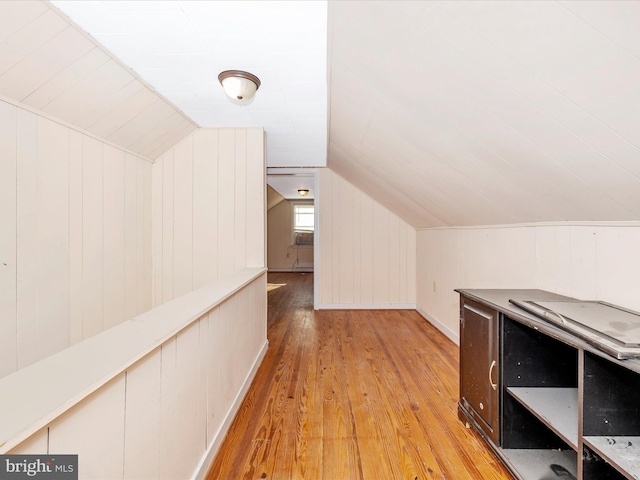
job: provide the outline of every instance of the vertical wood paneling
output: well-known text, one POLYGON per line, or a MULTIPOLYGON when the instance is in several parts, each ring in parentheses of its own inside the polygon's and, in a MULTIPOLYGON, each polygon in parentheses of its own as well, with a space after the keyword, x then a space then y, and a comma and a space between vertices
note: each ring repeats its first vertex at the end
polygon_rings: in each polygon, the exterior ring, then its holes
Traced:
POLYGON ((327 169, 320 169, 318 175, 320 175, 320 183, 322 190, 322 198, 319 215, 321 227, 320 231, 323 238, 320 243, 320 252, 321 264, 314 266, 321 271, 321 276, 320 303, 332 303, 332 296, 333 274, 332 270, 333 254, 333 200, 334 196, 331 181, 330 171, 327 169))
POLYGON ((173 299, 173 265, 174 243, 174 152, 170 151, 163 157, 162 172, 162 274, 162 299, 163 303, 173 299))
POLYGON ((2 224, 0 231, 0 378, 17 369, 17 349, 16 345, 17 325, 17 286, 18 270, 17 233, 18 191, 17 182, 19 167, 17 163, 16 139, 17 133, 17 108, 0 101, 0 217, 2 224))
POLYGON ((153 283, 152 302, 153 306, 157 306, 163 303, 163 234, 163 185, 164 157, 160 157, 152 166, 152 241, 153 283))
POLYGON ((52 421, 16 447, 9 453, 79 454, 80 478, 97 479, 161 479, 190 478, 210 445, 220 443, 225 434, 222 422, 231 418, 239 406, 238 401, 261 350, 266 346, 266 275, 262 274, 202 317, 186 326, 172 338, 121 373, 114 372, 114 378, 52 421))
POLYGON ((173 479, 178 478, 189 478, 193 472, 193 468, 204 452, 204 433, 200 434, 199 422, 204 425, 204 418, 198 418, 198 409, 199 403, 198 392, 199 325, 196 321, 172 340, 163 345, 162 350, 160 444, 160 459, 172 459, 168 462, 162 462, 159 478, 173 479))
POLYGON ((38 359, 36 349, 32 346, 37 342, 38 334, 37 326, 38 320, 38 238, 37 234, 38 224, 38 193, 37 189, 38 169, 37 150, 38 146, 37 131, 37 116, 28 112, 18 110, 18 120, 17 139, 19 147, 17 151, 17 295, 17 330, 12 339, 17 346, 17 369, 34 362, 38 359))
POLYGON ((160 469, 164 462, 159 456, 160 452, 160 407, 161 385, 161 356, 160 349, 156 349, 128 370, 126 376, 126 407, 124 439, 124 479, 155 480, 159 478, 160 469))
MULTIPOLYGON (((150 180, 151 165, 139 158, 125 152, 57 122, 0 101, 1 150, 0 179, 7 185, 2 188, 1 214, 5 224, 0 233, 1 275, 14 277, 2 287, 2 320, 0 326, 0 373, 10 373, 95 334, 125 318, 125 290, 128 294, 126 312, 133 312, 138 302, 149 309, 149 301, 139 300, 144 287, 150 292, 150 277, 143 288, 145 265, 136 263, 137 249, 150 253, 150 231, 138 238, 138 232, 150 228, 150 187, 136 177, 139 164, 150 180), (103 148, 107 163, 103 168, 103 148)), ((152 272, 149 263, 145 271, 152 272)))
POLYGON ((373 304, 373 294, 374 274, 373 267, 375 259, 373 249, 374 236, 378 234, 374 231, 373 222, 373 199, 361 193, 361 209, 360 216, 361 238, 360 249, 361 267, 360 278, 361 300, 364 303, 373 304))
POLYGON ((373 210, 373 277, 374 281, 373 290, 373 303, 384 303, 389 301, 390 271, 390 267, 389 262, 390 258, 389 245, 389 220, 390 212, 375 202, 373 210))
POLYGON ((107 329, 125 320, 125 200, 124 187, 125 179, 124 152, 108 145, 103 145, 103 152, 103 296, 103 328, 107 329))
POLYGON ((614 227, 598 226, 597 231, 597 255, 596 260, 598 290, 597 295, 598 299, 621 305, 640 312, 640 298, 638 294, 638 272, 640 272, 640 256, 637 252, 640 239, 640 227, 614 227))
POLYGON ((83 244, 83 340, 103 330, 103 220, 102 144, 95 139, 83 136, 83 244))
POLYGON ((207 436, 208 443, 214 438, 222 424, 223 419, 223 415, 220 392, 222 391, 220 377, 223 372, 220 360, 219 361, 218 352, 222 351, 224 342, 223 329, 223 325, 220 316, 220 308, 218 307, 209 312, 207 321, 208 325, 208 330, 207 343, 208 347, 207 368, 207 436))
POLYGON ((208 313, 198 320, 198 357, 197 380, 197 410, 196 416, 197 420, 196 431, 196 443, 201 443, 201 455, 205 452, 208 446, 208 430, 207 426, 208 416, 207 412, 208 392, 208 363, 210 346, 208 343, 208 313))
POLYGON ((265 169, 264 140, 264 132, 262 128, 247 129, 246 154, 247 152, 246 177, 247 201, 246 216, 246 267, 252 268, 266 266, 266 223, 266 184, 264 180, 265 169), (262 204, 262 208, 257 207, 262 204))
MULTIPOLYGON (((407 237, 408 231, 410 227, 401 223, 400 221, 400 226, 398 234, 398 262, 399 276, 398 280, 399 298, 399 303, 409 303, 408 286, 408 264, 407 266, 408 258, 407 251, 409 247, 407 237)), ((415 247, 414 245, 413 254, 415 256, 415 247)), ((409 283, 415 284, 415 276, 414 281, 409 283)), ((415 258, 413 263, 415 264, 415 258)))
POLYGON ((571 258, 572 254, 571 235, 571 230, 569 229, 555 227, 555 257, 556 281, 555 292, 565 295, 571 295, 571 258))
POLYGON ((399 252, 400 248, 400 236, 399 232, 400 228, 400 218, 393 214, 389 214, 389 244, 388 248, 389 254, 389 294, 388 298, 391 303, 400 303, 400 292, 399 288, 400 278, 400 268, 399 264, 400 258, 399 252))
POLYGON ((137 262, 138 250, 138 225, 143 225, 142 220, 138 221, 138 193, 140 193, 140 200, 142 200, 142 193, 138 183, 138 171, 137 158, 125 153, 124 162, 124 217, 123 221, 124 231, 124 283, 124 319, 131 319, 137 312, 137 299, 142 295, 138 289, 142 282, 142 278, 138 279, 138 266, 137 262))
POLYGON ((82 134, 71 129, 70 133, 69 182, 69 265, 70 272, 69 276, 70 328, 70 345, 76 344, 83 339, 82 329, 83 323, 83 161, 82 134))
POLYGON ((321 270, 320 305, 361 305, 365 306, 412 305, 415 301, 415 229, 358 189, 349 182, 328 169, 322 169, 319 174, 322 201, 319 205, 321 223, 320 264, 317 268, 321 270))
POLYGON ((339 303, 351 304, 354 303, 354 271, 353 258, 355 254, 353 239, 353 226, 355 218, 354 213, 354 190, 344 179, 339 179, 338 184, 338 196, 341 212, 339 219, 338 237, 340 248, 340 259, 339 270, 340 280, 339 303))
POLYGON ((60 417, 50 425, 49 442, 49 454, 78 454, 80 478, 98 480, 123 478, 124 450, 125 398, 125 375, 123 374, 113 380, 89 397, 60 417), (92 432, 90 441, 81 441, 78 437, 78 432, 92 432))
POLYGON ((406 275, 407 281, 407 297, 405 301, 408 303, 412 303, 416 302, 417 293, 416 290, 417 266, 416 255, 417 250, 416 239, 416 230, 408 224, 404 224, 407 231, 407 242, 406 246, 407 260, 406 259, 407 271, 406 275))
POLYGON ((571 295, 580 298, 596 298, 598 294, 597 282, 598 278, 597 271, 597 226, 573 226, 570 228, 571 242, 571 295))
POLYGON ((144 278, 143 297, 140 312, 145 311, 153 307, 152 288, 153 288, 152 239, 152 165, 146 162, 142 162, 144 173, 144 212, 143 217, 144 227, 144 278))
POLYGON ((506 238, 506 250, 503 252, 502 259, 504 263, 504 280, 506 288, 529 288, 535 280, 536 255, 535 236, 531 230, 534 229, 520 229, 512 228, 505 230, 506 238))
MULTIPOLYGON (((146 222, 150 219, 145 214, 145 210, 147 199, 145 196, 145 165, 148 163, 132 157, 130 160, 135 162, 136 199, 135 197, 136 212, 134 256, 134 267, 135 275, 132 275, 135 279, 134 289, 136 293, 134 307, 134 315, 140 314, 150 307, 145 308, 145 298, 150 289, 151 278, 145 274, 145 259, 149 244, 145 242, 145 230, 146 222)), ((148 199, 149 209, 151 203, 150 199, 148 199)), ((151 194, 149 190, 147 193, 149 198, 151 194)))
POLYGON ((330 176, 331 186, 334 195, 333 202, 334 211, 332 217, 332 226, 333 234, 331 238, 332 244, 332 255, 331 259, 332 277, 332 298, 334 302, 340 298, 341 283, 340 272, 340 266, 342 259, 342 255, 340 241, 340 223, 341 216, 334 208, 340 208, 340 178, 336 176, 330 176))
POLYGON ((217 226, 218 204, 217 188, 218 182, 218 130, 200 130, 193 138, 194 146, 193 173, 193 256, 195 260, 193 267, 193 285, 196 289, 217 278, 217 226))
POLYGON ((560 225, 538 225, 534 225, 460 229, 420 230, 418 245, 418 306, 442 324, 450 332, 458 332, 458 297, 449 293, 455 288, 538 288, 573 297, 589 300, 602 300, 636 310, 640 309, 635 279, 640 263, 635 251, 640 238, 640 226, 560 225), (437 292, 430 291, 433 280, 438 284, 437 292))
POLYGON ((38 144, 37 148, 38 168, 37 191, 38 283, 38 322, 37 343, 33 345, 36 351, 36 358, 42 358, 65 348, 69 345, 69 185, 69 128, 39 116, 38 121, 38 144))
POLYGON ((155 255, 153 267, 155 306, 246 267, 250 255, 257 261, 265 258, 265 187, 266 183, 262 145, 263 129, 202 129, 186 138, 155 163, 153 187, 154 208, 153 241, 155 255), (257 189, 249 194, 246 187, 251 184, 257 189), (156 258, 160 250, 162 259, 156 258))
MULTIPOLYGON (((353 303, 360 303, 362 300, 362 291, 360 279, 362 268, 362 256, 361 247, 363 239, 362 236, 362 221, 353 221, 353 237, 352 239, 354 252, 353 257, 354 282, 353 303)), ((362 207, 362 193, 356 190, 353 196, 353 212, 354 218, 360 218, 362 207)))
POLYGON ((221 278, 233 272, 235 260, 234 249, 235 239, 235 198, 234 187, 236 183, 235 176, 235 129, 221 129, 219 133, 218 170, 218 238, 217 242, 218 248, 218 277, 221 278))
POLYGON ((240 270, 246 266, 246 249, 247 239, 246 235, 247 229, 246 221, 247 217, 247 133, 246 129, 235 129, 235 169, 234 208, 235 216, 234 220, 235 232, 234 253, 235 251, 234 267, 234 271, 240 270))
POLYGON ((174 211, 173 252, 173 274, 174 278, 173 293, 175 298, 191 291, 193 287, 193 135, 174 148, 174 211))

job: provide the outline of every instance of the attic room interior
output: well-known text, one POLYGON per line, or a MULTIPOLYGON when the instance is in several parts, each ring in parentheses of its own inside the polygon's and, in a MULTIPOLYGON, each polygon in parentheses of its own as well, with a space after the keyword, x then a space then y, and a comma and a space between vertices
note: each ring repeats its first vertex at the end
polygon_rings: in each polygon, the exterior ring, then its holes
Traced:
POLYGON ((640 30, 640 1, 413 1, 5 0, 0 2, 0 417, 0 478, 24 478, 28 468, 51 468, 81 479, 454 479, 591 480, 640 478, 640 30), (250 90, 227 94, 224 72, 250 90))

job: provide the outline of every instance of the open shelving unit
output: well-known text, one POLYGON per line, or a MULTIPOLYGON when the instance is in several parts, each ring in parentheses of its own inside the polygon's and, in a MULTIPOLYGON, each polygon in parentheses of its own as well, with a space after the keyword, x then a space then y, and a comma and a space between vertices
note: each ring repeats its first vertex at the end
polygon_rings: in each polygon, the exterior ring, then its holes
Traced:
POLYGON ((529 387, 509 387, 506 391, 546 425, 577 452, 578 446, 578 388, 529 387))
POLYGON ((543 478, 567 472, 575 477, 577 473, 579 444, 578 439, 578 350, 519 323, 505 316, 503 320, 502 339, 502 383, 503 387, 502 410, 502 452, 515 469, 525 478, 543 478))
POLYGON ((584 447, 588 461, 597 464, 602 461, 608 465, 606 478, 599 472, 599 476, 588 474, 589 468, 585 466, 585 480, 605 478, 639 480, 640 476, 640 374, 627 369, 617 363, 585 351, 584 358, 584 403, 583 436, 584 447))
MULTIPOLYGON (((528 298, 539 302, 562 302, 578 312, 581 306, 570 303, 579 301, 539 290, 471 290, 461 291, 465 302, 474 301, 474 309, 483 312, 482 319, 497 319, 497 335, 490 329, 481 330, 469 323, 480 321, 469 314, 461 336, 472 335, 470 339, 462 338, 461 349, 470 344, 478 351, 471 350, 470 364, 476 358, 490 358, 482 348, 497 352, 496 360, 475 370, 470 368, 461 380, 461 393, 472 391, 462 383, 468 381, 494 391, 498 399, 497 418, 489 432, 479 428, 481 434, 518 480, 547 480, 556 478, 580 480, 640 480, 640 358, 624 359, 572 333, 512 307, 509 298, 528 298)), ((628 330, 640 329, 635 323, 619 325, 610 318, 603 318, 603 325, 628 330)), ((462 394, 459 406, 463 419, 472 419, 462 394)), ((598 318, 590 318, 592 324, 598 324, 598 318)))

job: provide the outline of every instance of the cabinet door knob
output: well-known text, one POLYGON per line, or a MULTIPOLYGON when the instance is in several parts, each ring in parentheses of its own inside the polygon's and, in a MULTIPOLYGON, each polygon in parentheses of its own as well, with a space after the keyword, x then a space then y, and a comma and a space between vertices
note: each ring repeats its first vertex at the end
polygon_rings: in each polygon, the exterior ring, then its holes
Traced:
POLYGON ((493 383, 492 377, 492 373, 494 368, 496 365, 496 360, 493 360, 490 367, 489 372, 489 380, 491 387, 496 391, 498 386, 497 383, 493 383))

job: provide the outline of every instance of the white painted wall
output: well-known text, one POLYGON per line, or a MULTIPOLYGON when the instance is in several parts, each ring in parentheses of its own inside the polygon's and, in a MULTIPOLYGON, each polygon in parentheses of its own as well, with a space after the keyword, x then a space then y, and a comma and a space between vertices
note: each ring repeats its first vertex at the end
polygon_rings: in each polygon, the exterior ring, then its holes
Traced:
POLYGON ((0 273, 0 378, 104 330, 151 307, 151 211, 148 199, 151 193, 151 164, 142 158, 59 122, 7 102, 0 101, 0 273))
POLYGON ((265 267, 265 219, 266 213, 264 135, 262 128, 223 128, 219 129, 201 129, 190 135, 159 158, 153 166, 153 251, 154 305, 158 305, 247 267, 265 267))
POLYGON ((318 194, 319 216, 319 260, 315 280, 320 286, 318 308, 415 308, 416 298, 416 232, 414 228, 330 169, 319 169, 319 190, 318 194))
POLYGON ((287 200, 283 200, 272 208, 267 213, 267 264, 270 271, 308 271, 313 270, 314 252, 314 246, 297 246, 292 244, 293 201, 287 200))
MULTIPOLYGON (((266 274, 257 271, 244 286, 232 285, 237 291, 228 291, 228 280, 190 295, 199 302, 215 296, 216 292, 223 298, 230 296, 189 323, 190 311, 198 302, 186 297, 166 304, 145 314, 122 341, 128 350, 143 337, 156 338, 165 334, 177 323, 184 323, 179 331, 126 369, 114 370, 112 379, 60 415, 58 411, 50 413, 55 418, 8 452, 14 454, 78 454, 80 479, 124 479, 141 480, 202 478, 230 425, 266 351, 266 274)), ((118 360, 119 352, 113 352, 117 337, 106 333, 93 339, 109 353, 100 359, 118 368, 123 360, 118 360)), ((88 369, 74 361, 74 367, 83 373, 77 377, 96 375, 96 368, 88 369)), ((44 396, 37 404, 53 400, 44 396)), ((100 363, 98 372, 106 368, 100 363)), ((77 379, 65 383, 66 388, 77 379)), ((92 355, 85 349, 83 356, 92 355)))
POLYGON ((417 309, 436 324, 451 338, 457 341, 459 330, 459 297, 454 288, 538 288, 581 299, 602 300, 640 311, 640 255, 637 250, 640 243, 640 225, 637 221, 627 223, 535 224, 482 227, 431 229, 417 230, 417 309))

